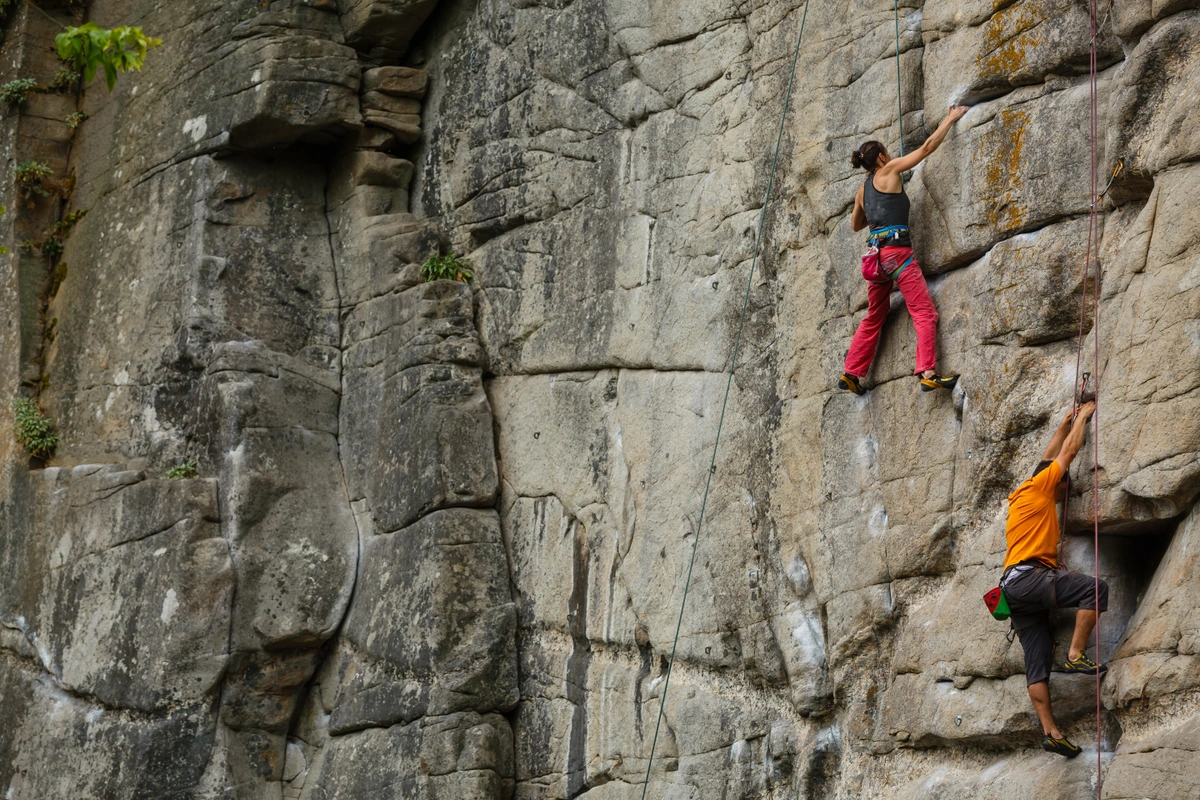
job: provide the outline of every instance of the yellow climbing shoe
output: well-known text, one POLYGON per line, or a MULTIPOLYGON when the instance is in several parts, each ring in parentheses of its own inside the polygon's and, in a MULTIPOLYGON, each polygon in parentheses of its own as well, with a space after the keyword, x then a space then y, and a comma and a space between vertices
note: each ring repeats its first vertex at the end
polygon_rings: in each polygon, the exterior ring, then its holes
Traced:
POLYGON ((955 386, 959 376, 941 376, 936 374, 929 378, 919 378, 922 391, 933 391, 939 389, 943 389, 952 390, 955 386))
POLYGON ((1092 659, 1087 656, 1086 652, 1082 652, 1074 659, 1070 659, 1065 662, 1063 666, 1063 671, 1069 673, 1092 675, 1099 673, 1104 674, 1108 669, 1106 665, 1097 665, 1092 659))
POLYGON ((859 382, 859 379, 844 372, 839 379, 837 384, 840 389, 847 390, 857 395, 865 394, 866 390, 859 382))
POLYGON ((1069 759, 1077 756, 1082 752, 1081 748, 1071 742, 1065 737, 1058 739, 1053 738, 1048 735, 1044 737, 1042 745, 1043 750, 1061 755, 1069 759))

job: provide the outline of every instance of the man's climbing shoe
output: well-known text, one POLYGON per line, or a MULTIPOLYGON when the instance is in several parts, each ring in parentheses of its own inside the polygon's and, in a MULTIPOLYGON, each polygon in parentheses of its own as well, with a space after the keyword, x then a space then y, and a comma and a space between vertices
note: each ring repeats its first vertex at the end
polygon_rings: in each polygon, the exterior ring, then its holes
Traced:
POLYGON ((936 374, 929 378, 921 377, 919 380, 922 391, 933 391, 939 389, 943 389, 952 390, 955 386, 959 376, 941 376, 936 374))
POLYGON ((860 383, 858 378, 845 373, 843 373, 837 382, 838 388, 852 392, 857 395, 865 394, 866 390, 860 383))
POLYGON ((1069 759, 1077 756, 1082 752, 1081 748, 1071 742, 1065 737, 1060 739, 1056 739, 1046 735, 1043 740, 1042 745, 1043 750, 1061 755, 1069 759))
POLYGON ((1106 665, 1097 665, 1094 661, 1087 656, 1086 652, 1081 652, 1075 659, 1071 659, 1065 662, 1063 666, 1063 672, 1070 673, 1092 675, 1105 673, 1108 669, 1106 665))

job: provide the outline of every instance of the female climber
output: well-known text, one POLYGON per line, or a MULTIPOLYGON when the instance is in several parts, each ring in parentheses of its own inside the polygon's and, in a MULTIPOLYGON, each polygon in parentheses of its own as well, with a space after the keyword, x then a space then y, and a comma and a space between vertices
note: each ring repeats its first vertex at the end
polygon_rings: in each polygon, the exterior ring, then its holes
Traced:
POLYGON ((889 298, 894 285, 898 287, 909 310, 917 335, 915 375, 919 378, 921 390, 953 389, 958 376, 941 376, 936 371, 936 329, 938 317, 922 272, 914 257, 908 228, 910 201, 904 191, 901 173, 912 169, 937 149, 953 125, 968 109, 964 106, 952 106, 947 116, 929 138, 912 153, 893 159, 879 141, 868 141, 851 155, 852 166, 865 168, 869 174, 864 186, 857 191, 850 227, 857 232, 869 225, 868 254, 863 261, 863 275, 868 281, 868 312, 854 335, 838 386, 857 394, 863 394, 862 378, 868 373, 889 307, 889 298))

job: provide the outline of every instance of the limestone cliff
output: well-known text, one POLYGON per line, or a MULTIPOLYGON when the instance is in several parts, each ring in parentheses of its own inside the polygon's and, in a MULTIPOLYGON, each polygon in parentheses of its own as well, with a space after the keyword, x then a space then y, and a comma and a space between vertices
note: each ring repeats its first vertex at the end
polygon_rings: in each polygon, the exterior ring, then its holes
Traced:
MULTIPOLYGON (((0 259, 0 429, 12 428, 11 398, 33 396, 59 427, 58 449, 44 462, 0 436, 0 793, 12 800, 84 798, 330 799, 640 798, 794 47, 805 9, 801 0, 99 0, 14 4, 5 17, 0 79, 54 79, 56 23, 138 24, 165 43, 114 88, 35 93, 0 119, 4 169, 30 158, 52 167, 57 191, 23 198, 6 178, 0 229, 15 252, 0 259), (469 255, 475 281, 421 283, 419 264, 438 251, 469 255), (61 256, 15 248, 83 208, 61 256), (194 459, 196 477, 165 478, 168 469, 194 459)), ((1024 688, 1021 651, 981 606, 1003 562, 1005 495, 1028 474, 1072 394, 1089 204, 1089 11, 1080 0, 905 0, 896 36, 892 2, 809 2, 805 40, 708 506, 647 798, 1088 798, 1096 795, 1092 680, 1053 678, 1058 720, 1091 750, 1074 762, 1046 754, 1024 688), (866 298, 848 213, 860 180, 847 155, 870 137, 898 146, 897 67, 906 149, 920 144, 955 100, 974 104, 941 148, 910 176, 914 239, 941 315, 940 365, 963 376, 956 393, 921 394, 910 375, 915 336, 898 300, 863 398, 832 387, 866 298)), ((1106 661, 1101 746, 1105 798, 1188 798, 1200 792, 1200 625, 1195 594, 1200 511, 1200 1, 1124 0, 1099 5, 1100 174, 1125 165, 1100 207, 1101 324, 1085 318, 1084 349, 1100 340, 1100 567, 1113 592, 1099 638, 1106 661)), ((1093 456, 1078 458, 1067 559, 1090 568, 1093 456)))

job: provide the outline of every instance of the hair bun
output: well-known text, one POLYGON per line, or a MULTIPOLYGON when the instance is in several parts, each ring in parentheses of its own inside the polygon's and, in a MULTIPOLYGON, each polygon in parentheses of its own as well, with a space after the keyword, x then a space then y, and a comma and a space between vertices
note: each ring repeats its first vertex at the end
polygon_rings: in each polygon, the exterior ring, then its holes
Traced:
POLYGON ((885 146, 880 142, 875 140, 871 140, 860 146, 851 156, 851 162, 854 168, 864 168, 873 173, 880 155, 885 152, 885 146))

